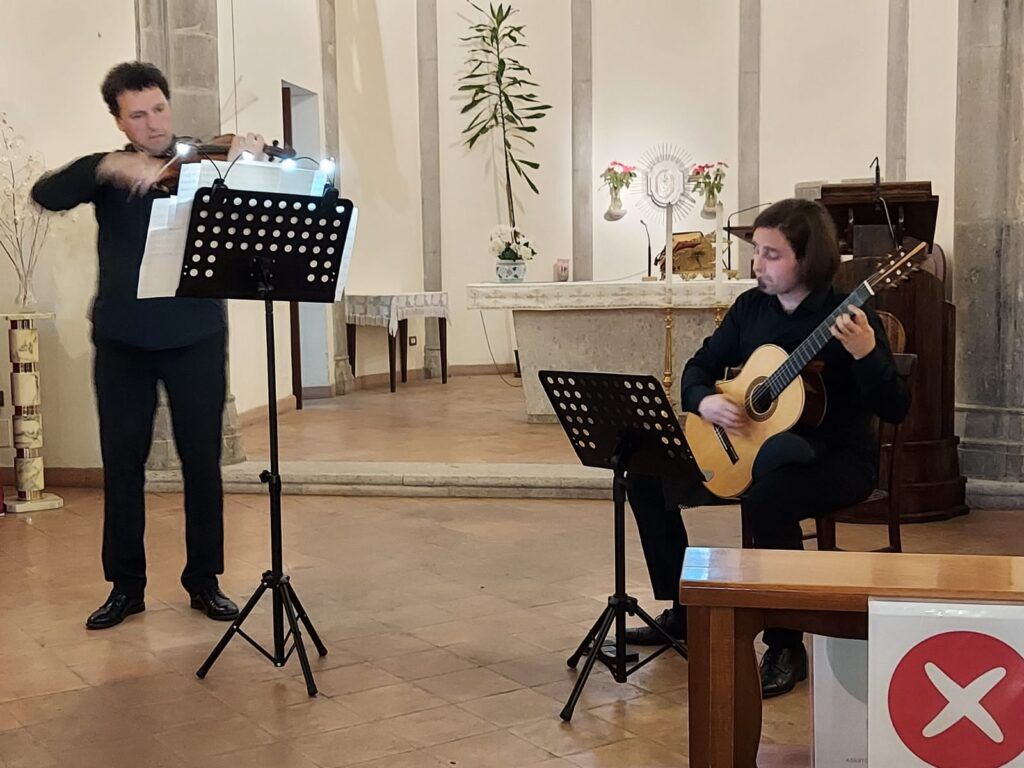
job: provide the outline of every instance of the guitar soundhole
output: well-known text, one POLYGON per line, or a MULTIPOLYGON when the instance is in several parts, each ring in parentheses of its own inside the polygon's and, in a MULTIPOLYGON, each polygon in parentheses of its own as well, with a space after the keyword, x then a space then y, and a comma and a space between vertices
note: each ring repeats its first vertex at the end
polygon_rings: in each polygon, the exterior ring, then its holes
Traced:
POLYGON ((767 377, 762 376, 755 379, 748 390, 746 400, 747 411, 751 419, 758 422, 765 421, 771 417, 775 410, 777 402, 771 395, 767 382, 767 377))

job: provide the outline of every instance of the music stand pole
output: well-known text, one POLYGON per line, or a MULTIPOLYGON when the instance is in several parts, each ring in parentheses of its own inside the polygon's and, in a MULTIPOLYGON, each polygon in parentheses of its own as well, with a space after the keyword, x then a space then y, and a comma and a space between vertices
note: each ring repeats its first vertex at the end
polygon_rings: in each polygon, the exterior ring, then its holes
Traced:
POLYGON ((260 278, 258 291, 264 297, 267 361, 270 469, 260 473, 260 480, 268 485, 270 505, 271 570, 264 572, 259 586, 203 664, 195 674, 202 680, 234 635, 239 634, 278 667, 284 666, 290 656, 284 649, 289 635, 293 640, 293 649, 298 655, 308 694, 312 697, 318 693, 302 637, 300 623, 305 626, 309 636, 321 657, 327 655, 327 650, 301 605, 287 575, 283 574, 281 511, 281 479, 279 471, 278 424, 276 389, 276 369, 273 291, 267 260, 260 260, 260 278), (240 628, 262 596, 269 588, 272 596, 273 654, 268 653, 240 628), (286 618, 289 626, 289 634, 285 635, 284 624, 286 618))

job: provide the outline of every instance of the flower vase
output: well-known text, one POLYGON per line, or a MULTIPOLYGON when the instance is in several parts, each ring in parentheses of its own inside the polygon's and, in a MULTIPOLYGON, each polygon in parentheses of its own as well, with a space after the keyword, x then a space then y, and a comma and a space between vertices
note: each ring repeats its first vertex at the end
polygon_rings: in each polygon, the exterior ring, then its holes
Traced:
POLYGON ((524 260, 520 259, 515 260, 503 259, 498 259, 496 265, 496 275, 499 283, 512 283, 523 282, 526 274, 526 264, 524 260))
POLYGON ((704 204, 701 211, 701 215, 703 218, 712 219, 716 218, 717 212, 717 194, 713 189, 709 189, 705 194, 704 204))
POLYGON ((18 288, 15 300, 16 306, 20 309, 25 310, 33 308, 36 304, 37 300, 34 292, 33 279, 33 275, 31 271, 23 271, 18 269, 18 288))
POLYGON ((622 190, 618 187, 610 186, 610 204, 603 217, 609 221, 616 221, 625 216, 627 212, 622 203, 620 194, 622 190))

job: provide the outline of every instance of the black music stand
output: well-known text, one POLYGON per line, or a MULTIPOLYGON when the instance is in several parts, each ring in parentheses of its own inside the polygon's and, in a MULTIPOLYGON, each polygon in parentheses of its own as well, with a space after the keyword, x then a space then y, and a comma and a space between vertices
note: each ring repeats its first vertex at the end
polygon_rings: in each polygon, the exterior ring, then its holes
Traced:
POLYGON ((625 510, 627 474, 641 468, 644 474, 674 475, 699 485, 704 479, 693 458, 662 385, 654 376, 541 370, 538 377, 582 465, 613 470, 615 574, 615 593, 609 597, 607 606, 566 664, 573 669, 586 653, 584 666, 560 715, 563 720, 569 721, 596 659, 605 664, 617 682, 625 682, 629 676, 670 648, 686 658, 686 649, 649 616, 626 591, 625 554, 625 510), (627 615, 635 615, 664 636, 666 644, 629 668, 625 636, 627 615), (612 658, 602 650, 602 644, 615 621, 615 654, 612 658))
POLYGON ((334 302, 341 291, 351 250, 356 218, 352 201, 339 199, 337 190, 328 184, 322 196, 231 190, 220 179, 211 187, 199 189, 195 194, 176 297, 259 300, 265 304, 270 450, 270 469, 260 473, 260 481, 269 485, 271 537, 271 569, 264 572, 257 588, 195 675, 202 680, 235 634, 239 634, 277 667, 283 667, 293 652, 297 652, 309 696, 316 696, 317 690, 299 626, 303 624, 320 656, 328 654, 282 566, 281 501, 281 478, 279 474, 273 301, 334 302), (240 627, 268 589, 272 595, 273 653, 266 650, 240 627), (289 649, 284 648, 289 638, 293 641, 289 649), (288 634, 283 630, 287 618, 288 634))

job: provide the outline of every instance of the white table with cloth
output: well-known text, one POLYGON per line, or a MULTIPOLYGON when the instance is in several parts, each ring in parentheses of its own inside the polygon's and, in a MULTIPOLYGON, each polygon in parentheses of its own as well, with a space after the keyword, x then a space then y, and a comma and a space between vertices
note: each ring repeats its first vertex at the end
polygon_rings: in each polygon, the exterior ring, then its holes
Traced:
POLYGON ((400 352, 401 380, 404 384, 407 380, 408 340, 408 318, 413 317, 433 317, 438 319, 442 383, 447 383, 447 366, 446 325, 450 316, 448 292, 440 291, 384 294, 346 294, 346 324, 350 365, 355 376, 356 344, 356 326, 386 327, 388 332, 390 391, 396 392, 396 347, 400 352))

